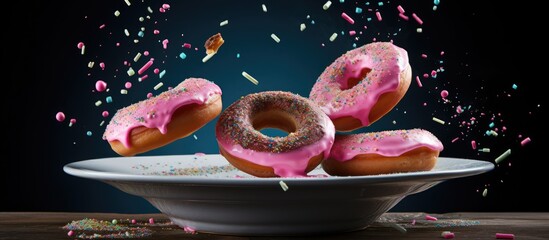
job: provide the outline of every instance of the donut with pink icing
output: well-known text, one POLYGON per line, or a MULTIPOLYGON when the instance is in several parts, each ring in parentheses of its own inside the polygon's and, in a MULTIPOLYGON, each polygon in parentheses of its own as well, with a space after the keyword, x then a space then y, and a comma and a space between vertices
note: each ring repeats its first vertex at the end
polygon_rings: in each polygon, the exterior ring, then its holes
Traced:
POLYGON ((363 127, 368 126, 383 116, 396 106, 408 90, 411 80, 411 68, 409 64, 407 51, 389 42, 374 42, 349 51, 338 58, 324 70, 312 88, 309 98, 320 106, 323 111, 331 118, 337 131, 351 131, 363 127))
POLYGON ((355 134, 337 134, 328 159, 322 162, 322 167, 328 174, 336 176, 356 176, 365 175, 386 174, 403 172, 426 171, 431 170, 435 165, 440 152, 443 150, 443 145, 438 138, 428 131, 423 129, 413 129, 409 130, 397 130, 355 134))
POLYGON ((319 165, 321 161, 327 158, 334 141, 335 129, 333 124, 326 114, 308 99, 289 92, 279 91, 268 91, 246 95, 236 101, 222 112, 216 125, 216 136, 221 154, 234 166, 244 172, 259 177, 302 177, 319 165), (264 128, 275 128, 286 131, 289 135, 281 137, 270 137, 259 131, 264 128))
POLYGON ((118 110, 107 126, 102 138, 108 141, 114 151, 123 156, 131 156, 164 146, 176 140, 190 135, 220 114, 222 109, 221 89, 214 83, 202 78, 188 78, 176 86, 160 94, 118 110))

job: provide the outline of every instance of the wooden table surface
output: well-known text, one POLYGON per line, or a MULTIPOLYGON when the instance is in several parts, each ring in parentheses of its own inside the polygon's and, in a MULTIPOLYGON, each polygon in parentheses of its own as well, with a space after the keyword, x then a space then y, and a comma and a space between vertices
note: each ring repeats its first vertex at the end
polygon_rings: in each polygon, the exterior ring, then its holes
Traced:
POLYGON ((261 237, 229 236, 201 233, 189 233, 174 225, 163 214, 140 214, 86 213, 34 212, 0 212, 0 240, 15 239, 80 239, 84 236, 93 237, 99 239, 103 238, 108 232, 99 232, 92 230, 77 230, 71 238, 67 234, 69 230, 62 228, 73 221, 88 219, 102 220, 110 222, 117 218, 117 225, 134 228, 144 228, 152 231, 152 236, 139 238, 143 239, 229 239, 233 240, 250 239, 379 239, 387 240, 398 239, 443 239, 440 234, 444 231, 449 231, 455 234, 455 239, 496 239, 496 233, 513 233, 516 239, 549 239, 549 213, 511 212, 489 213, 470 212, 438 214, 427 214, 437 218, 436 222, 425 220, 426 213, 386 213, 376 222, 364 230, 330 235, 316 236, 282 237, 261 237), (148 218, 155 218, 155 224, 148 224, 148 218), (135 219, 138 223, 130 224, 131 219, 135 219))

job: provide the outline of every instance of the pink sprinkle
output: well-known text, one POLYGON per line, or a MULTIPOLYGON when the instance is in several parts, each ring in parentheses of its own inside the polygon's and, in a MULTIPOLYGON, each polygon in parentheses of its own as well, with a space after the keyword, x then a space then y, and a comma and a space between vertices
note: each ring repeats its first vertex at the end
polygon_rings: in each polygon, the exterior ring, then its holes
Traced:
POLYGON ((119 41, 118 43, 117 41, 116 46, 119 47, 120 45, 119 41))
POLYGON ((414 13, 413 12, 412 16, 418 23, 418 24, 422 25, 423 23, 423 21, 414 13))
POLYGON ((344 12, 342 12, 341 17, 345 19, 345 20, 351 24, 354 24, 354 20, 344 12))
POLYGON ((398 4, 397 9, 401 14, 405 13, 405 11, 401 5, 399 5, 398 4))
POLYGON ((521 146, 523 146, 529 143, 530 141, 531 143, 531 139, 528 137, 526 138, 525 139, 521 141, 521 146))
POLYGON ((131 222, 132 224, 136 224, 137 221, 134 219, 132 219, 131 222))
POLYGON ((154 224, 155 222, 154 223, 154 218, 150 218, 149 220, 149 224, 154 224))
POLYGON ((413 225, 417 224, 416 223, 416 220, 414 218, 411 223, 413 225))
POLYGON ((427 58, 427 55, 425 54, 421 54, 422 59, 423 58, 427 58))
POLYGON ((126 82, 125 84, 125 88, 128 89, 130 89, 132 87, 132 83, 130 82, 126 82))
POLYGON ((168 39, 164 39, 162 42, 164 50, 165 49, 167 49, 167 45, 169 42, 169 40, 168 39))
POLYGON ((100 62, 99 65, 102 70, 106 69, 105 68, 105 63, 104 62, 100 62))
POLYGON ((152 59, 150 60, 139 69, 138 72, 139 75, 143 74, 148 68, 150 68, 153 63, 153 60, 152 59))
POLYGON ((500 233, 496 233, 496 236, 495 234, 496 239, 514 239, 515 235, 514 237, 514 234, 500 233))
POLYGON ((443 52, 442 50, 440 53, 441 56, 445 54, 444 50, 443 52))
POLYGON ((426 215, 425 218, 426 220, 431 221, 436 221, 439 220, 435 217, 428 215, 426 215))
POLYGON ((463 111, 462 107, 459 105, 456 107, 456 112, 458 113, 462 113, 463 111))
POLYGON ((442 98, 444 98, 448 97, 449 94, 447 90, 442 90, 440 94, 442 98))
POLYGON ((455 138, 451 141, 453 143, 459 140, 459 137, 457 137, 455 138))
POLYGON ((74 235, 74 231, 72 230, 70 230, 67 234, 69 237, 74 235))
POLYGON ((70 118, 70 123, 72 124, 76 123, 76 119, 72 118, 71 120, 70 118))
POLYGON ((148 75, 144 75, 140 77, 139 80, 142 81, 148 78, 148 75))
POLYGON ((107 111, 103 111, 102 114, 103 117, 108 117, 109 116, 109 112, 107 111))
POLYGON ((150 55, 149 54, 149 51, 144 51, 143 55, 146 56, 150 55))
POLYGON ((191 48, 191 44, 189 43, 184 43, 183 46, 185 48, 189 48, 190 49, 191 48))
POLYGON ((444 232, 442 235, 444 239, 451 239, 455 238, 455 234, 452 232, 444 232))
POLYGON ((429 74, 425 73, 423 75, 424 78, 428 78, 429 76, 429 74))
POLYGON ((168 4, 163 4, 162 7, 163 9, 168 10, 170 9, 170 5, 168 4))
POLYGON ((416 81, 419 87, 421 88, 422 86, 421 80, 420 80, 419 76, 416 76, 416 81))
POLYGON ((79 42, 77 45, 78 50, 79 49, 82 49, 84 47, 84 43, 83 42, 79 42))
POLYGON ((166 10, 163 8, 159 8, 159 12, 164 13, 166 10))
POLYGON ((106 90, 107 84, 107 83, 101 80, 98 80, 95 85, 95 87, 98 92, 102 92, 102 91, 106 90))
POLYGON ((350 32, 349 30, 349 35, 352 36, 354 36, 356 33, 356 31, 352 30, 350 32))
POLYGON ((195 152, 195 156, 205 156, 206 154, 201 152, 197 152, 196 154, 195 152))
POLYGON ((105 26, 105 24, 103 24, 99 26, 99 29, 103 29, 105 26))
POLYGON ((410 18, 402 13, 399 13, 399 17, 406 21, 410 20, 408 19, 410 18))
POLYGON ((434 70, 431 71, 431 75, 434 79, 437 75, 437 72, 434 70))
POLYGON ((153 97, 153 94, 151 93, 147 93, 147 98, 149 98, 153 97))
POLYGON ((157 74, 161 71, 157 68, 156 68, 152 71, 156 74, 157 74))
POLYGON ((123 63, 126 67, 128 65, 128 61, 125 60, 123 63))
POLYGON ((190 233, 192 234, 196 233, 196 230, 195 229, 188 226, 184 226, 186 227, 183 227, 183 229, 186 233, 190 233))
POLYGON ((376 12, 376 16, 378 20, 378 21, 382 21, 382 18, 380 12, 376 12))
POLYGON ((59 122, 61 122, 65 120, 65 114, 62 112, 58 112, 56 115, 56 120, 59 122))
POLYGON ((160 31, 155 29, 154 31, 153 29, 153 34, 157 35, 158 33, 159 35, 160 31))

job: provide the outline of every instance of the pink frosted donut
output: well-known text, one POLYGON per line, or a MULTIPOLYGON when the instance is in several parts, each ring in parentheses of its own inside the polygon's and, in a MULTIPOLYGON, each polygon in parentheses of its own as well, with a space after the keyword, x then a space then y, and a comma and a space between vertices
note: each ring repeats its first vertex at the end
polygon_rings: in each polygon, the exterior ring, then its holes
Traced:
POLYGON ((334 144, 331 150, 329 158, 322 163, 323 168, 329 175, 346 176, 368 175, 431 170, 435 165, 440 152, 444 149, 442 144, 431 132, 421 129, 413 129, 409 130, 398 130, 377 132, 345 135, 336 135, 334 144))
POLYGON ((334 141, 335 129, 327 115, 308 99, 289 92, 275 91, 268 91, 259 93, 250 94, 239 99, 222 112, 216 126, 216 136, 221 154, 235 167, 249 174, 260 177, 299 177, 304 176, 326 158, 334 141), (264 128, 277 128, 290 133, 284 137, 272 137, 265 135, 259 131, 264 128))
POLYGON ((160 94, 118 110, 107 126, 102 138, 107 140, 114 151, 123 156, 131 156, 151 150, 168 144, 176 140, 190 135, 220 114, 222 108, 221 89, 215 84, 205 79, 197 78, 188 78, 175 87, 160 94))
POLYGON ((337 131, 350 131, 367 126, 376 121, 390 111, 402 98, 408 90, 411 80, 411 68, 408 62, 408 56, 405 50, 388 42, 375 42, 347 52, 337 59, 325 69, 312 88, 309 98, 319 105, 322 109, 333 121, 337 131))

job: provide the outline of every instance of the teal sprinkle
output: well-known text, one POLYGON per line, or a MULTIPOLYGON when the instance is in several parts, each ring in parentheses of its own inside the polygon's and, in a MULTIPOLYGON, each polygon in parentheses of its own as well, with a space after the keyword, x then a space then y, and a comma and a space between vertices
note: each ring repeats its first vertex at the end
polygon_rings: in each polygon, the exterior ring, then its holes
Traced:
POLYGON ((512 87, 515 91, 518 87, 516 84, 513 84, 512 87))
POLYGON ((107 96, 106 98, 106 102, 108 103, 112 103, 112 101, 113 101, 111 96, 107 96))
POLYGON ((236 56, 236 58, 240 58, 240 53, 237 53, 236 56))
POLYGON ((144 32, 143 31, 139 31, 138 34, 139 37, 144 37, 144 32))
POLYGON ((440 4, 440 0, 434 0, 434 5, 439 5, 440 4))
POLYGON ((165 75, 166 71, 167 70, 163 70, 161 73, 160 71, 159 78, 161 78, 165 75))
POLYGON ((356 42, 355 44, 354 42, 352 46, 354 47, 352 48, 354 48, 358 47, 357 46, 356 42))
POLYGON ((362 11, 362 8, 358 7, 355 8, 355 13, 359 14, 362 13, 363 9, 362 11))
POLYGON ((494 122, 491 122, 489 125, 490 128, 493 128, 495 126, 494 122))
POLYGON ((383 6, 383 2, 378 2, 378 6, 383 6))
POLYGON ((311 20, 311 24, 315 24, 315 21, 313 20, 311 20))
POLYGON ((365 5, 368 5, 366 6, 370 5, 370 2, 366 2, 365 5))
POLYGON ((87 136, 92 136, 92 132, 91 131, 87 131, 86 135, 87 133, 87 136))
POLYGON ((341 31, 341 35, 344 35, 345 34, 344 31, 341 31))
POLYGON ((185 59, 187 57, 185 53, 183 52, 181 52, 179 56, 181 59, 185 59))
POLYGON ((371 18, 367 18, 367 21, 371 21, 373 19, 371 18))
POLYGON ((343 3, 344 3, 344 0, 341 0, 338 2, 343 3))

